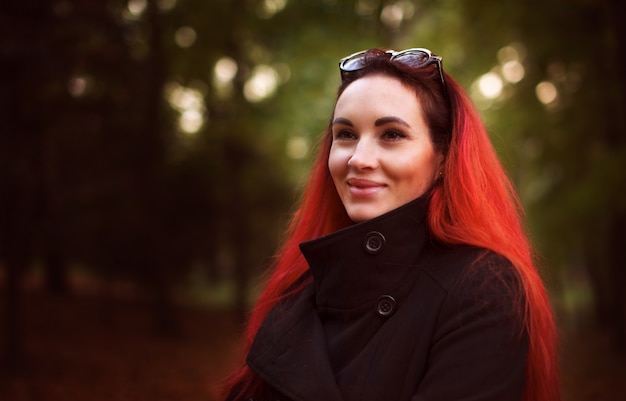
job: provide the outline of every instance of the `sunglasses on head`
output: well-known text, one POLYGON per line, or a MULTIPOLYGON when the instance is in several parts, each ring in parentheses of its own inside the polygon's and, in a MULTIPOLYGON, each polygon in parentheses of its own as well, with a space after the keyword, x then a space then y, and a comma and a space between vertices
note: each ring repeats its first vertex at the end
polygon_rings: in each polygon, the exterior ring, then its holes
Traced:
POLYGON ((365 68, 369 59, 373 57, 387 57, 389 60, 398 62, 413 68, 419 68, 427 66, 431 64, 436 63, 442 84, 445 90, 445 84, 442 66, 442 57, 433 54, 430 50, 423 48, 413 48, 400 51, 389 50, 376 52, 372 50, 361 51, 341 59, 339 65, 342 81, 345 81, 353 76, 354 73, 365 68))

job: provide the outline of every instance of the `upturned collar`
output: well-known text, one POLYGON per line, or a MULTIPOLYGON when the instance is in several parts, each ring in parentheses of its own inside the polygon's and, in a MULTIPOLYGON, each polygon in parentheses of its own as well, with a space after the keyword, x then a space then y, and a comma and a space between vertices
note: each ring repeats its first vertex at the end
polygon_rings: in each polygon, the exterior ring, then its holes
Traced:
POLYGON ((344 308, 356 307, 370 301, 386 291, 392 291, 399 286, 407 273, 406 269, 416 263, 427 239, 426 219, 430 198, 429 193, 413 201, 376 218, 360 223, 355 224, 325 236, 300 244, 300 248, 308 263, 314 279, 316 294, 316 304, 323 307, 344 308))
POLYGON ((410 276, 415 273, 417 261, 426 241, 427 233, 425 222, 430 197, 424 196, 397 209, 368 221, 356 224, 326 236, 300 244, 301 249, 310 266, 315 283, 305 287, 295 298, 272 309, 259 329, 247 358, 248 365, 271 387, 293 400, 304 401, 324 400, 339 401, 343 399, 330 358, 325 329, 319 315, 320 310, 340 310, 351 315, 364 308, 375 307, 368 316, 375 316, 375 312, 384 317, 379 322, 391 317, 396 301, 402 302, 411 281, 410 276), (383 294, 394 302, 376 301, 383 294))

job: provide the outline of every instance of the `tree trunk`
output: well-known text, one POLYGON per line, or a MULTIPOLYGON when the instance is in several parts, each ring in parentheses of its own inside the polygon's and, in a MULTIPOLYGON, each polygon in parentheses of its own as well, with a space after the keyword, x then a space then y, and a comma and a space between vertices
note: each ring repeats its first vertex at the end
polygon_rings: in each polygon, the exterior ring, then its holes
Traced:
POLYGON ((12 24, 3 32, 10 32, 11 36, 5 38, 0 54, 0 64, 4 70, 0 77, 0 161, 0 255, 3 259, 6 273, 4 308, 4 354, 10 370, 18 367, 23 361, 22 332, 22 306, 21 279, 32 258, 34 239, 39 230, 41 176, 39 167, 41 143, 41 112, 43 108, 41 97, 41 88, 43 81, 42 69, 45 64, 46 51, 43 40, 47 24, 47 4, 26 1, 3 4, 4 19, 12 24))
POLYGON ((609 234, 610 238, 608 246, 609 260, 609 268, 611 288, 611 293, 614 294, 614 301, 611 305, 611 325, 617 347, 623 352, 626 351, 626 264, 626 254, 624 250, 626 243, 626 214, 618 212, 614 214, 614 218, 610 222, 609 234))
MULTIPOLYGON (((622 352, 626 352, 626 254, 624 248, 626 244, 626 210, 617 201, 610 216, 608 233, 609 239, 607 246, 608 252, 609 274, 611 286, 611 291, 614 295, 614 302, 612 306, 612 326, 617 346, 622 352)), ((607 106, 613 113, 611 120, 612 125, 608 140, 609 148, 617 152, 626 150, 626 120, 623 113, 626 106, 626 79, 623 73, 623 67, 626 62, 626 26, 623 22, 623 17, 626 13, 626 2, 619 0, 613 0, 604 4, 608 5, 607 17, 611 30, 614 34, 614 53, 612 59, 612 76, 617 88, 615 98, 607 99, 607 106)), ((626 186, 626 182, 617 182, 613 184, 622 189, 626 186)), ((625 175, 616 173, 617 178, 625 175)))
POLYGON ((166 61, 164 55, 161 23, 156 0, 148 0, 147 19, 149 23, 149 55, 147 62, 146 122, 145 121, 143 162, 139 166, 140 195, 146 223, 148 246, 146 250, 151 279, 154 313, 154 326, 158 334, 170 336, 179 334, 181 330, 179 321, 172 303, 171 290, 172 282, 171 277, 172 259, 169 255, 171 246, 166 235, 165 222, 165 200, 164 183, 165 149, 162 126, 163 89, 166 76, 166 61))

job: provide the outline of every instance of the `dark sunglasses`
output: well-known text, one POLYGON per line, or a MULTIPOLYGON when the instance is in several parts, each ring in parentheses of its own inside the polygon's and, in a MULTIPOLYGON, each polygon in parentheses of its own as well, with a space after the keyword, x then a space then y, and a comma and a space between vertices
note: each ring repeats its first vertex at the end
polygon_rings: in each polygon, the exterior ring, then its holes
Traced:
POLYGON ((445 84, 442 65, 442 58, 434 54, 429 50, 424 48, 413 48, 400 51, 389 50, 377 52, 370 50, 360 51, 344 58, 340 60, 339 65, 341 74, 341 78, 344 82, 352 77, 354 73, 367 67, 367 60, 373 57, 388 57, 391 61, 395 61, 414 68, 419 68, 427 66, 436 62, 442 84, 445 90, 445 84))

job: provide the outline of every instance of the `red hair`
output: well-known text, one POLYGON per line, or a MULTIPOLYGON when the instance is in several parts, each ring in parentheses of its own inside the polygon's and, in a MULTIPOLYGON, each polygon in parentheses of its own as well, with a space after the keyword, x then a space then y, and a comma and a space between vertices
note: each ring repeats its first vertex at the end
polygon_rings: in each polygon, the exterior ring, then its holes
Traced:
POLYGON ((523 401, 556 401, 560 399, 557 359, 557 331, 547 293, 534 263, 534 254, 520 218, 524 213, 514 187, 500 163, 477 111, 467 93, 452 79, 448 78, 447 83, 454 123, 451 142, 444 168, 446 177, 433 193, 429 213, 429 227, 433 236, 443 242, 451 244, 470 244, 489 249, 508 258, 516 268, 521 278, 526 297, 526 308, 522 311, 529 336, 529 350, 526 365, 526 385, 523 401))
MULTIPOLYGON (((432 191, 428 222, 431 233, 439 241, 450 244, 468 244, 489 249, 508 258, 518 270, 526 296, 526 307, 520 309, 529 338, 524 401, 556 401, 560 399, 557 367, 556 328, 547 294, 534 263, 534 255, 522 223, 523 211, 513 186, 498 159, 474 104, 462 87, 447 74, 445 87, 440 83, 438 72, 433 68, 412 69, 379 57, 370 63, 355 79, 372 73, 392 75, 415 89, 430 129, 436 149, 445 155, 444 179, 437 182, 432 191)), ((243 355, 247 355, 256 334, 268 312, 282 299, 301 290, 308 282, 297 282, 309 268, 299 249, 300 243, 332 232, 352 224, 335 189, 328 167, 328 160, 332 139, 329 127, 324 135, 299 207, 291 221, 285 243, 276 258, 275 265, 263 291, 250 315, 243 343, 243 355)), ((264 382, 243 363, 229 378, 226 388, 235 399, 252 397, 263 392, 264 382)), ((339 94, 352 82, 342 83, 339 94)))

